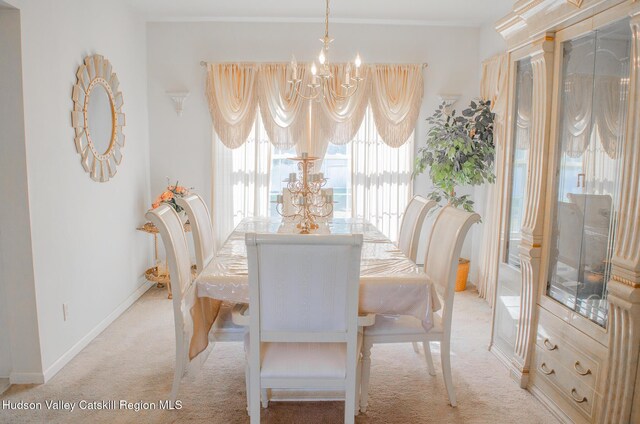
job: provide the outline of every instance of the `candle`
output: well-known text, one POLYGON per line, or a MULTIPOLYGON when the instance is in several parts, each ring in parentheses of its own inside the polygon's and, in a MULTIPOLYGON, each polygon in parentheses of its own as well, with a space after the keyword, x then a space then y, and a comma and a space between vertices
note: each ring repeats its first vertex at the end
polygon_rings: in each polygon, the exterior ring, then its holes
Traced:
POLYGON ((301 155, 302 158, 304 159, 308 158, 308 153, 306 152, 302 152, 301 155))
POLYGON ((319 172, 317 175, 316 173, 318 181, 322 181, 324 178, 324 176, 322 172, 319 172))
POLYGON ((279 204, 283 204, 283 195, 279 194, 278 196, 277 194, 277 203, 279 204))
POLYGON ((289 182, 295 182, 297 179, 297 174, 295 173, 290 173, 289 176, 289 182))
POLYGON ((359 72, 361 64, 361 59, 358 53, 355 59, 355 65, 356 69, 355 74, 356 74, 356 78, 359 77, 359 72))
POLYGON ((333 203, 333 196, 332 194, 328 194, 326 195, 327 199, 327 203, 333 203))

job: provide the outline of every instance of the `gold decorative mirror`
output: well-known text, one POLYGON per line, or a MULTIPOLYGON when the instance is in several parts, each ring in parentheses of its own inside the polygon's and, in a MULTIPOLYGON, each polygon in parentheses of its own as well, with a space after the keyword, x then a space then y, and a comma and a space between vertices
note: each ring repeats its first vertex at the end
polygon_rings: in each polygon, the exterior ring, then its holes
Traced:
POLYGON ((81 156, 81 162, 83 167, 95 181, 106 182, 115 175, 122 158, 121 150, 124 146, 125 138, 121 128, 125 125, 125 116, 122 112, 123 99, 119 87, 119 82, 116 74, 112 72, 112 67, 109 61, 100 55, 93 55, 85 58, 84 63, 77 69, 77 83, 73 86, 72 97, 74 104, 72 114, 72 122, 75 132, 74 140, 77 151, 81 156))

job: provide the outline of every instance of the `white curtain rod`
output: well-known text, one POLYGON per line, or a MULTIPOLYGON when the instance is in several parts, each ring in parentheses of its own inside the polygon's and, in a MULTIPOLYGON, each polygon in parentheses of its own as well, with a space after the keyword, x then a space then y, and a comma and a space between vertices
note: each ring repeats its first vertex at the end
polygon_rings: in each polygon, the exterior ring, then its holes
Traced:
MULTIPOLYGON (((276 64, 289 63, 287 62, 213 62, 216 63, 231 63, 252 64, 276 64)), ((411 63, 404 64, 386 63, 375 63, 371 65, 411 65, 411 63)), ((210 63, 205 61, 200 61, 200 66, 205 67, 210 63)), ((428 67, 428 63, 422 63, 422 65, 423 69, 428 67)))

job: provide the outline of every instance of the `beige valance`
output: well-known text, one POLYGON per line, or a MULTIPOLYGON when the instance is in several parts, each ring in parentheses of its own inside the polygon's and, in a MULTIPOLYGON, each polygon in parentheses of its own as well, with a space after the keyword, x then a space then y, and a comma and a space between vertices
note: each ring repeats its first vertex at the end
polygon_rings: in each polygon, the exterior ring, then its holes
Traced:
POLYGON ((415 123, 419 114, 423 93, 422 65, 376 65, 371 69, 372 77, 372 93, 370 99, 370 103, 373 113, 376 126, 383 141, 391 147, 399 147, 407 140, 415 128, 415 123))
MULTIPOLYGON (((249 135, 259 106, 263 123, 270 141, 276 146, 284 148, 295 146, 297 150, 304 151, 323 157, 329 143, 344 144, 352 140, 362 123, 367 106, 371 105, 376 125, 383 141, 390 146, 398 147, 404 144, 414 130, 422 101, 423 91, 422 65, 377 65, 363 66, 359 72, 362 79, 354 95, 347 97, 343 96, 347 69, 345 64, 333 64, 330 69, 334 77, 331 81, 332 91, 319 101, 305 99, 293 89, 290 83, 288 63, 270 64, 208 64, 206 91, 214 129, 223 143, 230 148, 236 148, 243 144, 249 135)), ((298 66, 303 88, 310 82, 311 74, 307 66, 298 66)))
POLYGON ((216 132, 225 145, 230 148, 236 148, 243 144, 251 132, 257 111, 257 89, 258 67, 253 64, 218 64, 209 66, 206 87, 206 93, 213 124, 216 132))

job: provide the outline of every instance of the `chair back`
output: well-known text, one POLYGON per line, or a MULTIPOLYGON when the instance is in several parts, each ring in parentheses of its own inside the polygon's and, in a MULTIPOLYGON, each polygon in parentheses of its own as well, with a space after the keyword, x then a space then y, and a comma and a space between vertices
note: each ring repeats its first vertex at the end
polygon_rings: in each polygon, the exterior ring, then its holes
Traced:
POLYGON ((436 217, 427 247, 424 270, 434 286, 443 303, 442 314, 442 321, 445 332, 450 332, 455 284, 460 253, 465 239, 471 225, 480 221, 480 216, 475 213, 470 213, 451 206, 445 206, 436 217))
POLYGON ((363 234, 339 235, 260 234, 247 232, 246 237, 251 306, 251 316, 250 332, 252 349, 261 342, 355 342, 357 338, 357 326, 360 262, 363 234))
POLYGON ((177 358, 187 355, 189 342, 193 331, 193 325, 187 303, 193 300, 195 294, 194 287, 192 287, 191 262, 187 241, 181 219, 171 206, 164 204, 146 213, 146 218, 154 224, 158 230, 165 248, 171 281, 176 339, 177 358), (188 301, 184 302, 186 297, 188 301))
POLYGON ((191 228, 195 246, 197 272, 200 273, 204 269, 214 256, 214 236, 212 223, 208 208, 202 197, 195 193, 182 198, 176 198, 176 203, 184 209, 188 217, 191 228))
POLYGON ((422 196, 416 195, 411 200, 405 210, 400 228, 398 239, 398 248, 409 258, 415 263, 417 258, 417 254, 421 231, 428 211, 436 205, 436 201, 428 200, 422 196))

